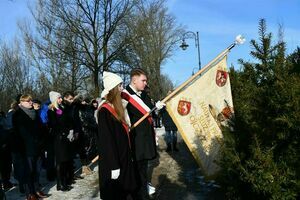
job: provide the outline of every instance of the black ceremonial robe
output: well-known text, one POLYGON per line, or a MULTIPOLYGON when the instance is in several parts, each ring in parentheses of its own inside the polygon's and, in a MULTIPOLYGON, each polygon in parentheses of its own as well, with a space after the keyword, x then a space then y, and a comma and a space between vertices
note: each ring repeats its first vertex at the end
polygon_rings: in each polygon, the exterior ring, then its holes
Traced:
MULTIPOLYGON (((145 119, 145 120, 141 122, 138 126, 131 131, 132 148, 135 155, 135 159, 138 161, 146 160, 150 160, 156 158, 157 153, 156 148, 155 134, 153 126, 151 119, 145 119)), ((127 109, 130 119, 132 125, 145 115, 136 107, 136 106, 129 102, 127 106, 127 109)), ((131 96, 136 96, 136 98, 140 98, 149 109, 153 109, 153 105, 151 104, 151 100, 144 91, 142 92, 141 96, 139 96, 128 86, 127 85, 126 89, 131 96)))
MULTIPOLYGON (((98 140, 99 162, 99 171, 100 193, 105 193, 110 192, 112 184, 114 189, 114 193, 121 192, 130 192, 136 189, 136 180, 135 176, 134 165, 130 148, 130 144, 127 131, 124 126, 121 122, 117 120, 113 113, 106 108, 109 107, 115 112, 114 109, 107 104, 104 104, 100 109, 98 113, 98 140), (120 175, 117 180, 111 180, 111 171, 116 169, 120 169, 120 175)), ((103 198, 103 195, 100 196, 103 198)))

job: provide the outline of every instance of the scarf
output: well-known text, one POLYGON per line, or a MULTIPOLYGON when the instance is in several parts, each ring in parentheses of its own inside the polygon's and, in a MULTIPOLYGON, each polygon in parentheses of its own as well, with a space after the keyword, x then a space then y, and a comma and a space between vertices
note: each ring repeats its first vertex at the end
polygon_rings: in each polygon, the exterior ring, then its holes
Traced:
POLYGON ((21 105, 20 104, 20 108, 33 120, 37 119, 36 118, 36 111, 34 109, 30 109, 26 108, 21 105))

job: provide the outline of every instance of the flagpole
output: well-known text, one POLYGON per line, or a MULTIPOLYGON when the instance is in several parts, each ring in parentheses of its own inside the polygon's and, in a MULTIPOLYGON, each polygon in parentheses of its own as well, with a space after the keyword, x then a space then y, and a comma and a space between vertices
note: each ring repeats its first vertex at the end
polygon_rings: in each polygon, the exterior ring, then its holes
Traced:
MULTIPOLYGON (((236 45, 231 45, 221 53, 214 59, 204 67, 196 73, 193 75, 183 83, 167 96, 160 102, 165 103, 176 94, 190 83, 197 77, 206 70, 215 62, 221 58, 222 58, 236 45)), ((134 129, 136 127, 145 119, 155 110, 158 109, 155 107, 152 109, 141 118, 132 126, 131 125, 130 130, 134 129)))
MULTIPOLYGON (((198 76, 203 72, 211 67, 212 64, 226 56, 228 52, 238 44, 243 44, 245 40, 241 35, 238 35, 236 38, 235 42, 233 43, 222 52, 216 57, 206 65, 200 70, 187 80, 183 83, 171 93, 160 102, 166 103, 170 98, 171 98, 178 93, 181 89, 185 87, 191 82, 198 76)), ((130 130, 134 129, 136 127, 145 119, 156 109, 158 109, 155 107, 152 109, 141 118, 132 126, 131 126, 130 130)), ((96 156, 92 161, 89 166, 95 162, 99 159, 99 156, 96 156)))
MULTIPOLYGON (((211 65, 222 58, 227 55, 228 52, 238 44, 242 44, 245 40, 241 35, 237 36, 235 42, 233 43, 222 52, 216 57, 211 61, 204 67, 192 76, 178 87, 160 102, 165 103, 171 98, 178 93, 181 89, 185 87, 197 77, 202 73, 211 67, 211 65)), ((147 113, 141 118, 130 128, 131 130, 135 128, 137 126, 146 118, 157 108, 155 107, 147 113)))

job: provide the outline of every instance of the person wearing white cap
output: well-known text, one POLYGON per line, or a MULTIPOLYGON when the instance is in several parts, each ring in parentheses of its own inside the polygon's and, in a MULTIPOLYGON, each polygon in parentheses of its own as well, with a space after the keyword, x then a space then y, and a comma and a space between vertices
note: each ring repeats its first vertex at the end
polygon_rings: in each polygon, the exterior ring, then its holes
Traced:
POLYGON ((136 189, 136 183, 133 159, 132 159, 130 138, 129 133, 129 126, 125 119, 125 111, 122 104, 121 93, 123 89, 121 77, 113 73, 103 71, 103 81, 104 89, 102 92, 101 97, 105 99, 105 102, 101 104, 97 115, 98 119, 98 134, 99 166, 99 174, 100 196, 102 200, 121 200, 125 199, 133 193, 136 189))
POLYGON ((48 125, 54 138, 54 152, 55 156, 56 170, 57 190, 65 191, 69 191, 71 188, 68 183, 68 168, 69 164, 72 160, 72 156, 71 143, 73 132, 69 122, 71 121, 70 116, 65 110, 62 104, 62 97, 60 93, 53 91, 49 92, 49 98, 51 102, 49 106, 48 115, 48 125))

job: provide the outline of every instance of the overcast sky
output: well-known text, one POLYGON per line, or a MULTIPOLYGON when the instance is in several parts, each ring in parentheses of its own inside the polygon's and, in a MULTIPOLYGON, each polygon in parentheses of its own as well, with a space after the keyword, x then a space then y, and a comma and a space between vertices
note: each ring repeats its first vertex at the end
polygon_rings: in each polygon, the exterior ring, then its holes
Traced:
MULTIPOLYGON (((275 40, 277 36, 279 24, 282 24, 284 28, 285 38, 288 53, 291 53, 296 47, 300 45, 300 0, 246 0, 229 0, 225 1, 221 0, 166 0, 169 12, 176 17, 178 23, 183 25, 187 31, 199 32, 200 38, 200 54, 202 66, 204 66, 234 41, 235 36, 239 34, 244 35, 247 40, 245 44, 234 48, 229 55, 228 60, 228 66, 233 65, 238 69, 237 59, 241 58, 245 60, 253 59, 249 55, 251 48, 249 44, 250 39, 258 39, 258 23, 260 18, 265 18, 267 23, 267 30, 273 33, 275 40)), ((163 73, 167 74, 176 84, 180 84, 190 76, 193 70, 195 71, 198 67, 197 50, 194 39, 188 39, 189 48, 185 51, 179 48, 171 58, 167 60, 163 66, 163 73)), ((34 0, 0 0, 0 40, 9 41, 17 34, 17 21, 23 18, 29 18, 30 14, 27 6, 28 2, 34 2, 34 0)))

